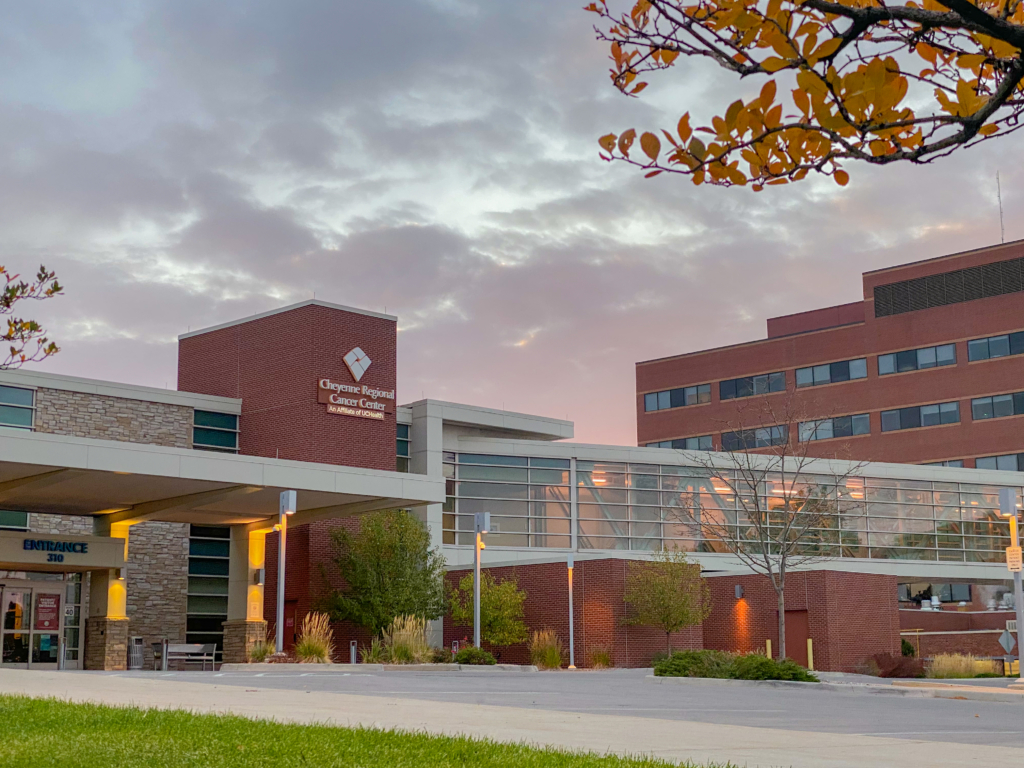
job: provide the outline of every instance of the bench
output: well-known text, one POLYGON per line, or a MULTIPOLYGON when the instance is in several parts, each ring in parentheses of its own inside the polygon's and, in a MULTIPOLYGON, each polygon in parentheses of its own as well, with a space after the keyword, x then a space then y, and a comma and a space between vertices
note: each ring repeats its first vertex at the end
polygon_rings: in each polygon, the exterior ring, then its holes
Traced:
POLYGON ((216 645, 212 643, 208 644, 185 644, 169 643, 165 641, 152 643, 154 658, 154 669, 167 671, 170 661, 189 663, 201 663, 203 671, 207 670, 205 664, 210 663, 211 670, 215 669, 215 659, 216 645))

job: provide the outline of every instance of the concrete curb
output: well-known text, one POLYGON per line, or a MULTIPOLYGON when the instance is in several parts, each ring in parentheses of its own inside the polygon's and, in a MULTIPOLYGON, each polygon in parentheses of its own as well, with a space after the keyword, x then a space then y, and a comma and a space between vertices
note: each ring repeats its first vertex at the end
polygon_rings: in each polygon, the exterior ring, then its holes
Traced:
POLYGON ((1024 704, 1024 695, 991 688, 980 688, 947 684, 913 683, 907 682, 884 685, 852 683, 810 683, 772 680, 758 681, 707 678, 659 677, 648 675, 644 681, 648 683, 666 685, 679 685, 700 687, 717 686, 784 688, 861 695, 885 695, 918 698, 934 698, 1024 704))
POLYGON ((359 673, 398 672, 409 671, 435 673, 499 671, 506 672, 539 672, 538 667, 531 665, 498 664, 494 665, 426 664, 359 664, 337 663, 333 664, 261 663, 228 663, 220 665, 219 672, 254 672, 263 673, 267 672, 304 674, 313 672, 320 673, 359 673))

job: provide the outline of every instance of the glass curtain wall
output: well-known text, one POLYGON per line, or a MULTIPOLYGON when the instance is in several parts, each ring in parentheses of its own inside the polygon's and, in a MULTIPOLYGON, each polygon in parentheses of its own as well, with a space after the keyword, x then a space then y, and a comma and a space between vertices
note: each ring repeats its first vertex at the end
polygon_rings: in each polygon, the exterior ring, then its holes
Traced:
MULTIPOLYGON (((834 557, 989 563, 1002 562, 1009 542, 1008 524, 999 516, 998 487, 963 483, 856 477, 841 479, 820 474, 797 478, 768 475, 758 489, 759 503, 753 503, 754 488, 746 489, 742 500, 733 491, 743 486, 730 471, 694 467, 577 460, 575 473, 577 544, 579 550, 653 551, 676 548, 693 552, 729 552, 723 537, 755 547, 759 538, 745 515, 756 508, 768 516, 768 526, 779 524, 788 514, 813 513, 816 525, 805 538, 808 553, 834 557)), ((445 457, 450 497, 445 507, 445 544, 473 545, 473 512, 491 512, 493 528, 486 541, 490 547, 571 547, 570 527, 573 523, 569 460, 446 453, 445 457)))

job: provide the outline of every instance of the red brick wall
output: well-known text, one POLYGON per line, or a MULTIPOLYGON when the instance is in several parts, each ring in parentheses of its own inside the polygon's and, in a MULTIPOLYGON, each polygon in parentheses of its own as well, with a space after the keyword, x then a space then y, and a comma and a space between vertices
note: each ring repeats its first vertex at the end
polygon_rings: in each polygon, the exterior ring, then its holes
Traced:
POLYGON ((969 654, 981 657, 1003 657, 1006 651, 997 643, 1002 631, 976 631, 974 632, 956 632, 933 635, 904 632, 901 636, 908 640, 919 652, 920 657, 926 659, 942 653, 952 653, 969 654))
MULTIPOLYGON (((899 652, 899 625, 896 577, 827 571, 788 573, 785 610, 808 610, 809 632, 813 643, 815 668, 828 671, 853 671, 858 663, 868 656, 883 652, 899 652)), ((777 656, 779 647, 776 593, 767 579, 761 575, 719 576, 708 576, 712 594, 713 612, 704 625, 704 644, 706 648, 740 652, 764 651, 767 639, 772 641, 773 655, 777 656), (740 600, 735 599, 735 587, 739 583, 745 592, 740 600)))
MULTIPOLYGON (((637 444, 713 433, 717 447, 724 424, 738 422, 738 409, 751 399, 718 401, 718 384, 720 380, 785 370, 790 394, 771 395, 780 402, 790 395, 805 418, 870 413, 871 435, 809 443, 810 455, 847 457, 858 460, 916 463, 966 458, 965 466, 972 466, 975 457, 1024 451, 1020 416, 974 422, 969 415, 971 398, 1022 390, 1024 355, 969 363, 966 340, 1024 330, 1024 299, 1017 293, 875 319, 871 301, 864 301, 864 323, 768 339, 638 363, 636 367, 637 444), (959 400, 961 417, 960 424, 881 433, 880 410, 959 400), (945 343, 956 343, 957 365, 878 377, 877 354, 945 343), (868 378, 795 390, 795 368, 867 356, 868 378), (644 411, 643 393, 711 382, 711 403, 649 413, 644 411)), ((863 275, 864 295, 870 298, 875 285, 1024 256, 1024 244, 1013 244, 863 275)))
POLYGON ((946 631, 964 631, 988 629, 1005 629, 1006 621, 1014 619, 1015 615, 1013 611, 962 612, 953 610, 939 611, 923 611, 919 609, 900 609, 899 614, 901 630, 946 631))
MULTIPOLYGON (((648 627, 627 627, 622 624, 625 615, 624 590, 628 561, 615 559, 577 561, 574 570, 575 655, 577 667, 591 667, 593 651, 608 651, 616 667, 649 667, 654 653, 667 649, 667 637, 659 630, 648 627)), ((566 647, 566 665, 568 661, 568 592, 567 569, 565 563, 547 563, 485 569, 499 582, 514 576, 527 595, 525 606, 525 622, 530 630, 554 629, 566 647)), ((702 632, 699 626, 671 635, 672 650, 697 649, 702 647, 702 632)), ((500 654, 500 660, 509 663, 530 663, 528 642, 491 651, 500 654)), ((444 621, 444 642, 472 640, 472 626, 454 626, 449 616, 444 621)), ((454 585, 471 571, 451 571, 448 575, 449 583, 454 585)))
MULTIPOLYGON (((334 564, 334 553, 331 543, 331 530, 342 527, 352 532, 358 530, 360 517, 356 516, 324 521, 296 527, 288 532, 288 555, 286 566, 285 600, 297 600, 296 619, 298 626, 307 613, 318 608, 317 599, 343 586, 344 582, 334 564)), ((264 617, 272 628, 276 621, 277 568, 279 545, 279 535, 274 533, 267 535, 265 588, 264 595, 264 617)), ((333 622, 336 661, 347 662, 349 658, 349 640, 357 640, 361 649, 371 641, 371 632, 350 622, 333 622)))
POLYGON ((383 318, 311 304, 183 339, 179 341, 178 382, 179 390, 243 399, 240 427, 240 452, 244 454, 388 470, 395 470, 395 414, 393 406, 382 421, 326 413, 327 405, 317 403, 317 381, 324 377, 355 384, 342 358, 357 345, 371 358, 371 364, 359 384, 383 390, 396 390, 396 322, 383 318))

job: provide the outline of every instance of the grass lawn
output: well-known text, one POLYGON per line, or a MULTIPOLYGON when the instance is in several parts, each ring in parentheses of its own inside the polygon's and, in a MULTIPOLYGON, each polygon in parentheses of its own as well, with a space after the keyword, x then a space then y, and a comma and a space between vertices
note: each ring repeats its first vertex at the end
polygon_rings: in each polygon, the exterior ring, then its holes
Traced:
POLYGON ((0 741, 0 767, 49 766, 103 768, 153 768, 176 767, 219 768, 223 766, 345 766, 349 768, 427 768, 451 766, 482 768, 658 768, 676 764, 654 759, 606 757, 459 738, 338 727, 283 724, 231 716, 194 715, 187 712, 118 708, 15 696, 0 696, 0 721, 3 725, 3 737, 0 741))

